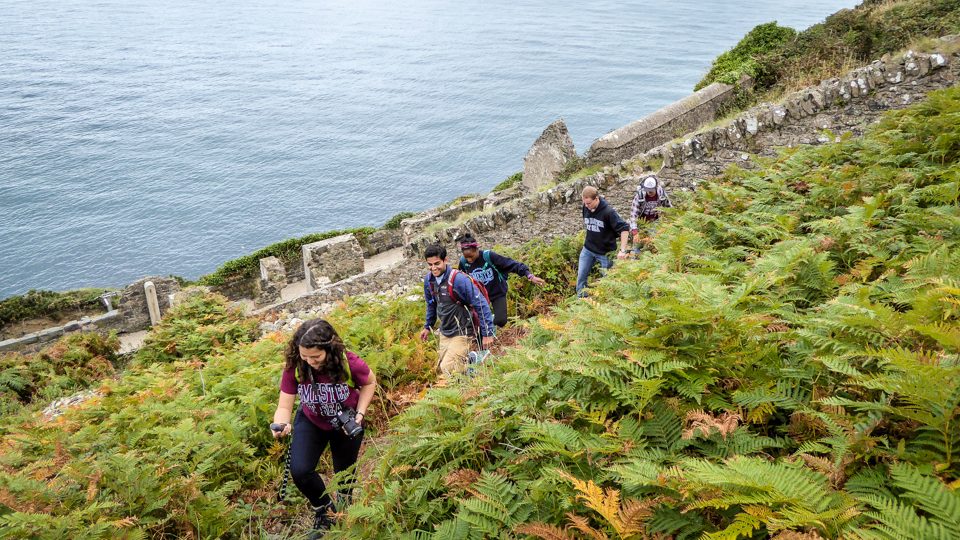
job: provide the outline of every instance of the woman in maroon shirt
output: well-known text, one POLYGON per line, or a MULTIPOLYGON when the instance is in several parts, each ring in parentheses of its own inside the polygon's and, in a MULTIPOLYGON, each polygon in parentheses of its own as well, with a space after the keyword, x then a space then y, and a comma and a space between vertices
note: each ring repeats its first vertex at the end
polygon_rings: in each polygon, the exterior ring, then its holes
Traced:
POLYGON ((286 351, 284 368, 281 379, 279 400, 273 421, 283 427, 278 431, 271 431, 276 439, 293 433, 290 449, 290 472, 296 486, 310 502, 316 514, 314 530, 326 530, 332 523, 329 513, 334 510, 331 499, 316 468, 322 454, 329 445, 335 474, 348 469, 356 463, 363 436, 362 431, 354 436, 348 436, 343 429, 335 429, 331 422, 342 411, 355 412, 355 422, 362 426, 365 414, 375 392, 376 380, 374 373, 364 361, 352 352, 348 352, 334 328, 325 320, 315 319, 304 322, 294 334, 286 351), (290 423, 296 397, 301 402, 294 424, 290 423))

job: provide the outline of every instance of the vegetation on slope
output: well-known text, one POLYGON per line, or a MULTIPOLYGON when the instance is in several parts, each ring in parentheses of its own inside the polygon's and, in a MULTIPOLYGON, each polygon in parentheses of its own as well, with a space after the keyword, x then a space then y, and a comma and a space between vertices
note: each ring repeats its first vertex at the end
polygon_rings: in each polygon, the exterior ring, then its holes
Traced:
MULTIPOLYGON (((273 441, 265 427, 272 418, 286 335, 274 334, 253 344, 257 322, 228 307, 225 299, 216 295, 192 297, 166 314, 119 379, 109 369, 87 377, 87 372, 64 373, 65 383, 43 394, 49 400, 73 388, 93 385, 100 395, 51 422, 40 418, 34 406, 14 400, 0 426, 0 538, 256 538, 268 534, 292 535, 298 526, 289 524, 304 513, 303 501, 293 486, 288 490, 289 512, 275 502, 283 445, 273 441)), ((434 377, 435 342, 421 342, 417 336, 423 322, 423 301, 418 297, 385 301, 367 298, 348 299, 328 316, 342 334, 350 349, 359 353, 377 372, 381 391, 370 412, 367 436, 376 440, 390 418, 405 408, 434 377)), ((523 281, 515 288, 526 293, 520 315, 531 314, 572 291, 573 239, 551 243, 533 242, 521 249, 537 273, 549 281, 548 287, 531 289, 523 281)), ((10 355, 15 374, 32 368, 35 358, 10 355)))
POLYGON ((70 335, 34 354, 10 353, 0 354, 0 414, 7 414, 16 411, 23 405, 39 401, 51 400, 70 392, 86 388, 93 383, 114 373, 120 363, 118 338, 114 335, 107 337, 92 333, 70 335))
POLYGON ((668 215, 655 242, 656 251, 616 270, 596 287, 591 302, 572 302, 537 323, 529 339, 465 386, 435 389, 393 421, 389 444, 373 460, 374 473, 335 538, 656 538, 956 538, 960 533, 960 467, 957 450, 960 439, 960 136, 960 90, 950 89, 911 109, 890 114, 865 138, 791 152, 755 171, 734 170, 699 192, 689 207, 668 215))
POLYGON ((78 317, 91 312, 98 313, 103 311, 103 304, 100 298, 108 289, 89 288, 63 292, 59 292, 40 290, 32 290, 22 295, 11 297, 0 301, 0 328, 10 324, 37 317, 78 317))
POLYGON ((826 18, 824 22, 798 33, 771 23, 759 25, 731 50, 722 54, 715 60, 711 70, 695 87, 699 89, 713 82, 735 83, 744 72, 754 77, 756 90, 784 89, 790 90, 817 83, 850 68, 867 63, 885 54, 899 51, 918 39, 960 33, 960 3, 954 0, 866 0, 854 9, 840 11, 826 18))

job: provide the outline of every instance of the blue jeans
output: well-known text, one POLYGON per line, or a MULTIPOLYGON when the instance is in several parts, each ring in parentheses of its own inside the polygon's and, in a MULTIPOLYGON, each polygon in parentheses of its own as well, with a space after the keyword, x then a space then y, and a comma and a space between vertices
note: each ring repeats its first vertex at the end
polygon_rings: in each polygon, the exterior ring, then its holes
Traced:
POLYGON ((603 269, 610 269, 613 265, 613 261, 605 255, 596 254, 584 247, 580 252, 578 266, 578 273, 576 289, 578 296, 584 296, 583 289, 587 287, 587 281, 590 271, 598 261, 603 269))

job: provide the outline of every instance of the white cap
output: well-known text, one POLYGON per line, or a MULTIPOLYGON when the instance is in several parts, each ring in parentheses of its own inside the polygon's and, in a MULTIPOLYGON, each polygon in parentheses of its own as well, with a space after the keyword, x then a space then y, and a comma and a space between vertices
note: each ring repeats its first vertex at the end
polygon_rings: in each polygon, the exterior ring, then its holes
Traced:
POLYGON ((642 184, 642 187, 647 190, 654 190, 657 186, 657 181, 654 176, 650 176, 645 179, 642 184))

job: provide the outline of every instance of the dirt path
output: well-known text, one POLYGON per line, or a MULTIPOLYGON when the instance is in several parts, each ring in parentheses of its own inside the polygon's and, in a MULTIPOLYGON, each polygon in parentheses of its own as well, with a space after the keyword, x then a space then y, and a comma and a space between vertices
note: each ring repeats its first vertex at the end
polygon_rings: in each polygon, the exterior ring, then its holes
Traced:
POLYGON ((133 352, 140 349, 143 345, 145 338, 149 331, 148 330, 136 331, 138 332, 127 333, 119 335, 120 343, 120 348, 119 352, 122 354, 133 352))

